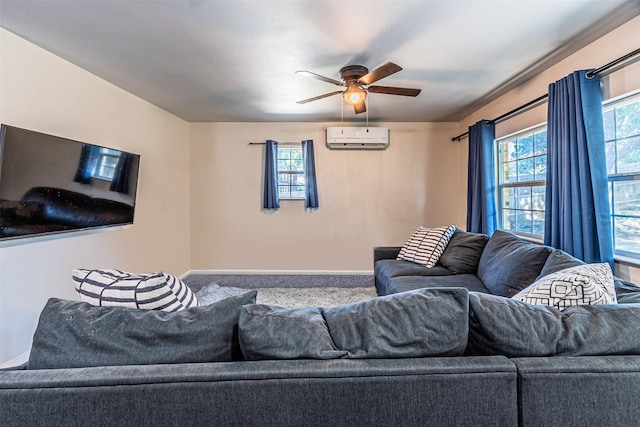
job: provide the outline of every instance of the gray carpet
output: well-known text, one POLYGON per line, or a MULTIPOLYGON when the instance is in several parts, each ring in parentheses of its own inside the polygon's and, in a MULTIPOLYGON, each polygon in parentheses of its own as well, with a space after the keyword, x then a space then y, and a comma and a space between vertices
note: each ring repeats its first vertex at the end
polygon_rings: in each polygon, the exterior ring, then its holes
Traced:
MULTIPOLYGON (((347 288, 325 287, 299 288, 287 287, 289 288, 257 288, 257 304, 269 304, 290 307, 305 307, 309 306, 324 307, 331 307, 344 304, 348 304, 376 297, 377 293, 374 287, 353 287, 347 288)), ((211 283, 202 287, 192 288, 198 299, 199 305, 207 305, 226 298, 248 292, 247 288, 220 286, 215 283, 211 283)))
POLYGON ((317 287, 326 288, 330 287, 339 288, 352 288, 375 287, 373 275, 273 275, 251 274, 191 274, 181 279, 194 291, 214 282, 221 286, 227 286, 251 289, 268 288, 310 288, 317 287))

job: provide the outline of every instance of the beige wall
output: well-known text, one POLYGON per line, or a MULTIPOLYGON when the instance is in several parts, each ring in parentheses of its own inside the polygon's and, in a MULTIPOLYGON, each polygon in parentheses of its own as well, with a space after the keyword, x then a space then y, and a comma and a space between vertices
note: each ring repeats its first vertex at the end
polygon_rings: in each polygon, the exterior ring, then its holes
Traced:
POLYGON ((71 269, 79 267, 110 267, 139 272, 161 270, 180 275, 190 267, 189 226, 189 175, 188 124, 172 115, 125 92, 0 28, 0 122, 15 126, 138 153, 141 159, 137 206, 134 224, 124 229, 83 235, 72 234, 67 237, 44 241, 24 240, 18 245, 0 245, 0 365, 28 351, 38 315, 48 298, 55 297, 76 299, 71 280, 71 269))
MULTIPOLYGON (((459 132, 464 132, 468 126, 482 119, 491 119, 499 116, 547 93, 549 83, 555 82, 576 70, 597 68, 637 49, 640 44, 640 17, 637 17, 540 74, 521 86, 513 90, 472 114, 460 122, 459 132)), ((640 88, 640 60, 615 71, 603 78, 605 99, 613 98, 640 88)), ((501 137, 541 123, 546 122, 547 104, 544 104, 496 125, 496 137, 501 137)), ((640 269, 621 263, 616 263, 616 274, 625 279, 640 283, 640 269)), ((463 142, 466 164, 466 149, 468 141, 464 138, 463 142)))
POLYGON ((330 150, 325 147, 324 128, 340 123, 195 123, 190 125, 191 139, 191 248, 193 269, 252 270, 316 270, 345 271, 372 270, 372 248, 377 245, 401 245, 417 225, 434 226, 453 223, 465 227, 463 207, 466 194, 459 191, 462 177, 459 170, 460 144, 449 142, 456 130, 455 123, 381 123, 376 125, 390 128, 390 147, 383 151, 350 151, 330 150), (305 212, 303 201, 283 201, 277 212, 262 212, 263 146, 248 145, 249 142, 264 142, 265 138, 286 142, 314 139, 320 209, 305 212))

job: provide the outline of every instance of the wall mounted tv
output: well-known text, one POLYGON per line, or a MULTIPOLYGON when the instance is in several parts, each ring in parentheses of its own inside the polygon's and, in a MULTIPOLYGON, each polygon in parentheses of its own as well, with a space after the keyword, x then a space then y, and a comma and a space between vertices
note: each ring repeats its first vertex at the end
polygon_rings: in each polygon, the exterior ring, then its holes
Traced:
POLYGON ((2 124, 0 128, 0 242, 30 237, 133 224, 139 163, 139 155, 2 124))

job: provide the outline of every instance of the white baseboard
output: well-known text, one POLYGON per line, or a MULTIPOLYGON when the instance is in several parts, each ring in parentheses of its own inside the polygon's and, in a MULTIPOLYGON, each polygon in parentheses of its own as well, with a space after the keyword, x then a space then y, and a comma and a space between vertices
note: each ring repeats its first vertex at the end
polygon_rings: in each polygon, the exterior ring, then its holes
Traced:
POLYGON ((8 361, 1 363, 0 364, 0 369, 12 367, 20 365, 28 361, 29 357, 29 352, 26 352, 8 361))
POLYGON ((373 270, 340 270, 336 271, 330 270, 219 270, 215 269, 205 270, 189 270, 180 277, 183 278, 191 274, 195 275, 202 274, 232 274, 255 275, 373 275, 373 270))

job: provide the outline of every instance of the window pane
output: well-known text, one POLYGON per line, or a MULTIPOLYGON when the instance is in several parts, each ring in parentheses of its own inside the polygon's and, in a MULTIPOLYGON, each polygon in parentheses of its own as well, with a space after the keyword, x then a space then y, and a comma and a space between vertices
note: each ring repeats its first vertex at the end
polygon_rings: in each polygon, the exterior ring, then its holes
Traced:
POLYGON ((516 212, 509 209, 504 209, 503 212, 503 223, 502 225, 504 230, 510 231, 514 231, 516 227, 515 220, 516 222, 516 218, 513 212, 516 212))
MULTIPOLYGON (((627 173, 640 172, 640 137, 637 137, 620 140, 617 141, 617 174, 627 173)), ((637 131, 640 131, 640 122, 639 127, 637 131)))
POLYGON ((544 212, 533 212, 533 227, 532 234, 540 236, 544 236, 544 212))
POLYGON ((518 182, 523 182, 530 181, 534 179, 534 158, 528 158, 526 159, 518 161, 518 182))
POLYGON ((533 134, 529 134, 517 139, 516 150, 516 155, 518 158, 533 157, 533 134))
POLYGON ((603 120, 605 137, 605 141, 610 141, 615 139, 615 113, 613 108, 603 111, 603 120))
POLYGON ((615 249, 635 253, 640 253, 640 218, 615 218, 615 225, 614 235, 615 243, 615 249))
POLYGON ((636 101, 616 108, 616 138, 623 138, 629 136, 637 135, 640 131, 640 101, 636 101))
POLYGON ((517 161, 513 161, 504 164, 504 182, 507 183, 517 182, 518 181, 517 170, 517 161))
POLYGON ((546 178, 546 169, 547 159, 546 155, 542 155, 534 158, 535 167, 534 172, 534 179, 537 180, 545 180, 546 178))
POLYGON ((605 143, 607 171, 608 174, 615 174, 616 172, 615 168, 616 160, 616 145, 615 141, 605 143))
POLYGON ((516 155, 516 145, 514 140, 507 140, 503 142, 503 150, 505 157, 505 161, 515 160, 517 158, 516 155))
POLYGON ((521 187, 517 189, 517 209, 524 210, 522 209, 531 210, 531 187, 521 187))
POLYGON ((546 128, 545 130, 535 133, 534 137, 535 145, 535 155, 541 155, 546 154, 547 150, 547 133, 546 128))
POLYGON ((532 234, 533 229, 532 226, 532 216, 531 212, 525 211, 518 211, 517 216, 517 231, 523 233, 532 234))
POLYGON ((640 181, 618 181, 613 183, 613 196, 614 204, 612 213, 615 215, 635 215, 640 216, 640 181))
POLYGON ((516 202, 515 201, 516 196, 515 193, 515 188, 504 188, 503 191, 502 207, 507 208, 516 207, 512 204, 516 202))
POLYGON ((545 207, 545 200, 546 186, 535 186, 531 188, 532 192, 532 209, 538 211, 544 211, 545 207))

